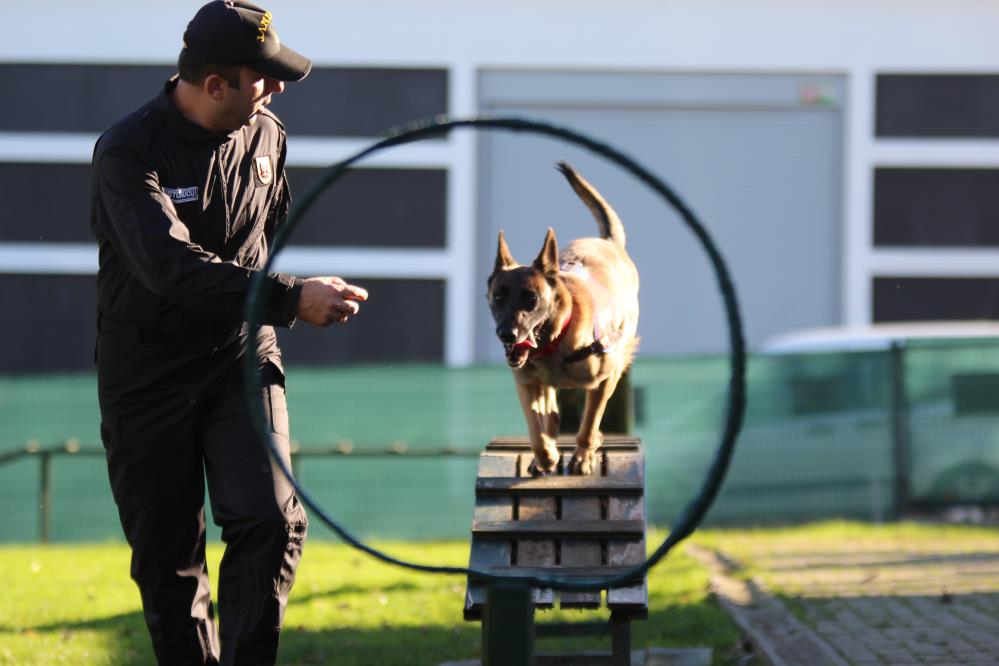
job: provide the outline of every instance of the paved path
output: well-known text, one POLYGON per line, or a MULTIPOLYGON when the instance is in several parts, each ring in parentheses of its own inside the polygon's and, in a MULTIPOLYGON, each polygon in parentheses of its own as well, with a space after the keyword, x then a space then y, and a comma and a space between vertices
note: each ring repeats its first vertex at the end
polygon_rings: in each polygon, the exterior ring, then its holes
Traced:
POLYGON ((905 666, 926 664, 947 665, 999 665, 999 543, 995 539, 951 544, 945 540, 904 542, 866 540, 834 544, 789 540, 782 542, 724 542, 723 564, 727 556, 729 574, 739 562, 750 565, 756 596, 751 589, 727 593, 719 586, 740 584, 738 577, 720 575, 714 584, 737 612, 742 608, 745 621, 755 614, 760 638, 777 651, 775 663, 810 666, 814 663, 905 666), (796 620, 784 609, 789 609, 804 622, 785 627, 763 612, 776 590, 784 604, 774 603, 793 624, 796 620), (810 640, 802 657, 802 627, 811 633, 810 640), (784 637, 788 639, 782 657, 779 648, 784 637))

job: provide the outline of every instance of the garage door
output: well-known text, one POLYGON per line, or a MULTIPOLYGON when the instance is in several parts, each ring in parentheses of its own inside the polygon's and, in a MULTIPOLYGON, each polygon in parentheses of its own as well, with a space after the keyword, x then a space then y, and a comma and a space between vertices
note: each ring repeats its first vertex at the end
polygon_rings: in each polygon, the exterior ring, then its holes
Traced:
MULTIPOLYGON (((841 278, 842 82, 838 77, 816 76, 679 75, 502 71, 481 74, 480 102, 483 113, 535 118, 575 128, 619 148, 662 177, 701 218, 718 243, 734 275, 751 348, 774 334, 801 327, 833 325, 840 321, 841 278)), ((572 145, 543 136, 502 132, 480 132, 478 272, 484 282, 493 264, 498 230, 503 229, 515 257, 524 264, 536 257, 548 225, 554 228, 560 243, 597 232, 595 222, 553 166, 562 158, 577 168, 617 210, 626 228, 629 248, 641 274, 641 354, 646 355, 712 353, 727 350, 725 320, 715 281, 707 260, 680 218, 658 197, 617 166, 572 145)), ((477 305, 476 358, 497 363, 502 357, 484 299, 477 305)))

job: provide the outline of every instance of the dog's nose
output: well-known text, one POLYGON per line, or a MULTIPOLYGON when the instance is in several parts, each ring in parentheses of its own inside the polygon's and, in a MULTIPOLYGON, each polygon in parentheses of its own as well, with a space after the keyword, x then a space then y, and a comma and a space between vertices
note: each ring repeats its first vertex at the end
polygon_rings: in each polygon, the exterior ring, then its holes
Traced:
POLYGON ((516 342, 516 337, 512 330, 502 328, 501 326, 496 329, 496 333, 499 340, 505 344, 512 344, 516 342))

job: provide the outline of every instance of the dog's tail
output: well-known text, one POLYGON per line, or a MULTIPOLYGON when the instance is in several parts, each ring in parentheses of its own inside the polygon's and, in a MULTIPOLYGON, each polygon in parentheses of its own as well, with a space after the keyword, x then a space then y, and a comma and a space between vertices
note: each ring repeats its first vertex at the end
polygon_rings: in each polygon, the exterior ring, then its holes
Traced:
POLYGON ((626 238, 622 223, 614 210, 590 184, 584 179, 567 163, 559 160, 557 167, 566 178, 574 190, 590 210, 598 222, 601 237, 612 241, 624 248, 626 238))

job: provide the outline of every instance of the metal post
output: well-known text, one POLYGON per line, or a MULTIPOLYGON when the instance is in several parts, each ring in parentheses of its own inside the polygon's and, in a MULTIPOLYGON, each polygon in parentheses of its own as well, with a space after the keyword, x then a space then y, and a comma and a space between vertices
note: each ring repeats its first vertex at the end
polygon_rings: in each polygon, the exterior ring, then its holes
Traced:
POLYGON ((904 347, 898 343, 892 343, 890 350, 890 360, 892 384, 891 419, 893 446, 894 479, 893 498, 893 516, 896 520, 902 517, 908 508, 910 496, 911 446, 909 422, 909 404, 906 389, 906 380, 904 347))
POLYGON ((529 586, 497 582, 488 587, 482 623, 482 666, 534 666, 534 609, 529 586))
POLYGON ((612 660, 613 666, 631 666, 631 644, 630 621, 616 616, 612 613, 611 619, 612 647, 612 660))
POLYGON ((50 538, 50 519, 51 497, 51 463, 52 453, 43 450, 40 454, 40 541, 43 543, 48 543, 50 538))

